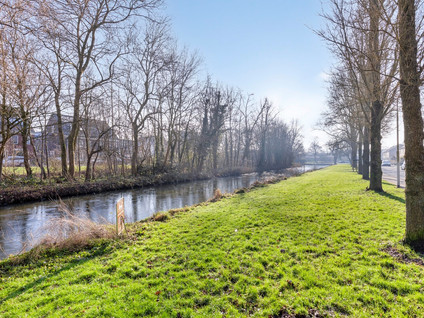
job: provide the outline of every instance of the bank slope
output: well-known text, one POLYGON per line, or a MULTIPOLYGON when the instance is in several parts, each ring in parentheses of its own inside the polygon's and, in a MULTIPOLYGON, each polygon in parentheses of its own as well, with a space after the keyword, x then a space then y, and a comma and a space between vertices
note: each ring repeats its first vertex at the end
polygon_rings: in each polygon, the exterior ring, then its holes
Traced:
POLYGON ((384 185, 387 193, 383 195, 365 191, 367 183, 345 166, 336 166, 284 181, 177 214, 164 222, 140 223, 132 228, 133 240, 100 243, 89 250, 67 254, 55 252, 31 263, 14 266, 8 261, 0 263, 0 316, 9 317, 25 316, 150 317, 279 317, 291 315, 318 317, 335 316, 369 317, 373 316, 394 317, 423 317, 424 268, 421 257, 401 244, 405 221, 404 192, 388 184, 384 185))

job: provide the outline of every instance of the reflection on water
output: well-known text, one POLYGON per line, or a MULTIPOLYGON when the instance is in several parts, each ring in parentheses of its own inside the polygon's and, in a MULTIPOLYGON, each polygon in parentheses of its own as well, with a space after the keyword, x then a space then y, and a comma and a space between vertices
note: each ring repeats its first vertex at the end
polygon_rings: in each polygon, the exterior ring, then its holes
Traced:
MULTIPOLYGON (((147 218, 157 212, 192 205, 210 199, 216 189, 220 189, 223 193, 233 191, 238 188, 247 187, 255 181, 270 175, 247 174, 236 177, 217 178, 209 180, 146 188, 75 197, 63 199, 64 203, 77 215, 86 217, 98 223, 115 223, 115 205, 117 200, 123 197, 125 208, 126 222, 133 222, 147 218)), ((52 201, 48 202, 38 202, 27 204, 9 206, 0 208, 0 259, 12 254, 19 253, 24 247, 23 242, 34 241, 40 233, 49 219, 63 215, 58 207, 59 201, 52 201)), ((315 167, 311 166, 300 170, 310 170, 315 167)))

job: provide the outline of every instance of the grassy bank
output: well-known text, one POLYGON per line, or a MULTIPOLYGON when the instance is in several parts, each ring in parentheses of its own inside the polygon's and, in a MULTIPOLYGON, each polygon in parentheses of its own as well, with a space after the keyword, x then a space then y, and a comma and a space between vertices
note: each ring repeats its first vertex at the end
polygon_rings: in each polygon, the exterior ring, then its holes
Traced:
POLYGON ((367 184, 347 166, 336 166, 297 177, 178 213, 162 222, 138 223, 131 227, 131 240, 99 242, 89 250, 71 253, 51 251, 39 259, 15 266, 12 260, 0 262, 0 316, 9 317, 76 316, 103 317, 244 317, 248 316, 259 317, 423 317, 424 308, 424 275, 423 258, 401 244, 405 223, 403 191, 385 183, 386 195, 365 191, 367 184))

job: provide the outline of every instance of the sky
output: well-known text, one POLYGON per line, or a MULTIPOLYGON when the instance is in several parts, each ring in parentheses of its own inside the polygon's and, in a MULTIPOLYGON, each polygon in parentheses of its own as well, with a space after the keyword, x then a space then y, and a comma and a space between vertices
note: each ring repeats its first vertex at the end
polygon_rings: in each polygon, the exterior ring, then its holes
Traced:
MULTIPOLYGON (((326 79, 334 61, 325 43, 313 31, 321 28, 325 22, 319 15, 326 5, 317 0, 166 0, 165 14, 170 18, 174 35, 179 43, 199 53, 203 60, 203 72, 211 75, 213 79, 227 85, 238 88, 248 94, 253 93, 257 101, 266 97, 272 101, 279 111, 279 117, 288 122, 296 118, 302 127, 305 149, 316 137, 323 146, 328 139, 325 133, 319 130, 317 123, 320 119, 320 115, 326 108, 326 79)), ((395 144, 395 137, 383 138, 383 148, 395 144)))

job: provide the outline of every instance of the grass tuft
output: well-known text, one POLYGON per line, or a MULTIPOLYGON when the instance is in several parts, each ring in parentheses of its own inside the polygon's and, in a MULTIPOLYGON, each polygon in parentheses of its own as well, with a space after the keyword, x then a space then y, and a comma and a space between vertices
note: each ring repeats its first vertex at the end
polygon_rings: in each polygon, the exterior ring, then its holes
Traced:
POLYGON ((168 220, 169 217, 167 213, 156 213, 153 217, 153 221, 158 222, 163 222, 167 220, 168 220))
POLYGON ((49 254, 53 254, 59 252, 71 253, 91 248, 103 240, 110 240, 117 237, 113 227, 106 225, 96 223, 85 217, 76 216, 63 202, 60 202, 59 210, 63 212, 63 216, 50 219, 47 224, 43 226, 39 232, 43 234, 39 240, 35 243, 27 242, 27 246, 35 245, 30 251, 21 255, 17 255, 10 258, 11 262, 15 265, 30 263, 35 261, 49 254))
POLYGON ((208 201, 211 202, 216 202, 222 199, 223 197, 223 195, 221 191, 219 190, 221 189, 216 189, 214 193, 214 196, 208 201))

